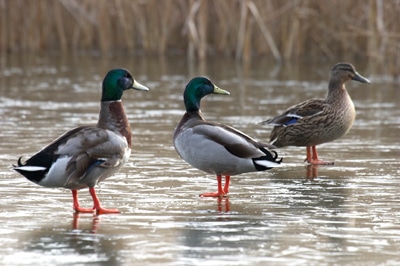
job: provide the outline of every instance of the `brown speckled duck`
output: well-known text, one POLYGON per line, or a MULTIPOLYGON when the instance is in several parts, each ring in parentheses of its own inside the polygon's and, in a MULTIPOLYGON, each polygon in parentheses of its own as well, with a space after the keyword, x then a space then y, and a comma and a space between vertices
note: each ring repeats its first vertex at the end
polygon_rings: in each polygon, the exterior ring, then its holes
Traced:
POLYGON ((95 211, 99 214, 110 213, 118 213, 118 209, 106 209, 101 206, 94 187, 98 183, 114 174, 129 159, 132 144, 131 133, 131 128, 124 110, 121 100, 124 91, 129 89, 148 90, 148 88, 135 81, 129 72, 125 69, 113 69, 108 72, 103 81, 100 113, 97 125, 93 126, 83 126, 75 128, 65 133, 35 154, 23 164, 20 157, 17 165, 13 168, 32 182, 45 187, 58 187, 71 189, 73 198, 73 207, 76 212, 91 212, 95 211), (78 199, 78 189, 88 188, 93 200, 93 208, 81 208, 78 199))
POLYGON ((306 162, 313 165, 330 164, 334 164, 334 162, 325 162, 319 159, 316 148, 317 145, 335 140, 345 135, 351 128, 355 119, 355 110, 354 105, 345 87, 345 82, 352 80, 358 81, 364 83, 370 83, 370 81, 358 73, 352 64, 348 63, 337 63, 331 70, 327 95, 325 99, 310 99, 288 108, 283 114, 263 122, 260 124, 269 124, 274 126, 270 136, 271 144, 277 147, 292 146, 306 146, 307 152, 306 162))

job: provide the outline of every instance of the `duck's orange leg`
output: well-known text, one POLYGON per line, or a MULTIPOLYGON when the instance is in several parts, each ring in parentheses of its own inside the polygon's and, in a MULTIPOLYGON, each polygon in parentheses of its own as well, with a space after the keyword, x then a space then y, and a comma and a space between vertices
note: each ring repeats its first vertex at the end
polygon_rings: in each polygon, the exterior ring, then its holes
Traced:
POLYGON ((90 186, 89 191, 92 197, 94 204, 93 210, 94 209, 95 209, 97 214, 104 214, 117 213, 121 213, 116 209, 106 209, 102 207, 101 206, 100 201, 97 196, 96 193, 95 189, 92 186, 91 188, 90 186))
POLYGON ((228 194, 229 193, 230 177, 231 176, 225 176, 225 184, 223 190, 224 194, 228 194))
POLYGON ((306 146, 306 159, 303 161, 309 163, 313 160, 312 159, 311 146, 306 146))
POLYGON ((230 178, 228 175, 226 181, 224 188, 222 188, 222 177, 221 175, 217 175, 218 189, 218 191, 217 192, 213 192, 205 193, 198 195, 201 197, 221 197, 225 196, 226 192, 227 194, 229 190, 229 186, 230 178))
POLYGON ((307 146, 307 156, 306 160, 309 164, 314 165, 332 165, 335 163, 333 162, 326 162, 319 159, 318 156, 317 150, 315 145, 311 146, 307 146))
POLYGON ((75 212, 92 213, 94 210, 94 208, 84 208, 80 207, 80 205, 78 199, 78 194, 77 190, 70 190, 72 191, 73 199, 73 207, 75 211, 75 212))

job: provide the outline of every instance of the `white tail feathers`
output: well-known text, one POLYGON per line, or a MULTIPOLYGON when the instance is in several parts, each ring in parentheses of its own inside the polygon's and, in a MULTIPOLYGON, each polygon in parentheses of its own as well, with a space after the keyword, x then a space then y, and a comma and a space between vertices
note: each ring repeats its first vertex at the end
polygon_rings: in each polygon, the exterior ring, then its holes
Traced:
POLYGON ((273 162, 266 160, 257 160, 253 162, 256 164, 264 167, 270 168, 279 167, 281 166, 281 164, 274 162, 273 162))
POLYGON ((46 170, 46 168, 45 167, 37 166, 20 166, 18 167, 14 167, 15 170, 19 170, 33 172, 46 170))

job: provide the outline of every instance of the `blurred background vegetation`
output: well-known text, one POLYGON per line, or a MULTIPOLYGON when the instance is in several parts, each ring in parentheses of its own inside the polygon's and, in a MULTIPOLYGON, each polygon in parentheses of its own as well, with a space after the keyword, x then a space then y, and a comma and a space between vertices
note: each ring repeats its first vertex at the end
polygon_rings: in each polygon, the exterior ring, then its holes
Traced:
POLYGON ((182 54, 192 58, 205 58, 216 55, 233 57, 240 61, 252 61, 261 56, 270 57, 278 62, 296 60, 328 60, 335 61, 344 59, 348 61, 363 60, 371 60, 384 65, 395 72, 400 63, 400 0, 292 0, 288 1, 276 0, 34 0, 0 0, 0 54, 28 52, 95 52, 101 54, 124 53, 132 54, 159 55, 182 54))

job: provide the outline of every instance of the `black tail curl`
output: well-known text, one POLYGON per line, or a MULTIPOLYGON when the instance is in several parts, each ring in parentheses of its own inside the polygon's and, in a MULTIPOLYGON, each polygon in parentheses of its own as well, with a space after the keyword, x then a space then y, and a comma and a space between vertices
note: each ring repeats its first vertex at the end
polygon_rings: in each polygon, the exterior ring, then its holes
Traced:
MULTIPOLYGON (((18 165, 17 166, 13 165, 15 171, 16 171, 27 178, 29 180, 35 183, 37 183, 41 181, 44 178, 48 171, 48 167, 43 170, 32 171, 28 171, 23 169, 18 168, 18 167, 31 166, 35 166, 35 165, 30 163, 33 157, 24 163, 22 163, 22 156, 18 159, 17 163, 18 165)), ((36 165, 39 166, 46 167, 46 165, 36 165)))
POLYGON ((259 149, 265 153, 265 156, 257 157, 259 158, 253 158, 254 165, 255 167, 258 171, 262 171, 271 169, 270 167, 266 167, 262 165, 257 164, 256 161, 268 161, 273 162, 279 164, 282 162, 282 158, 278 159, 278 153, 275 151, 270 151, 263 147, 259 149))
POLYGON ((280 158, 278 161, 278 153, 275 151, 270 151, 262 147, 262 148, 259 149, 264 152, 267 155, 265 156, 260 157, 258 158, 268 159, 266 160, 270 161, 280 164, 282 162, 283 158, 280 158))
MULTIPOLYGON (((25 166, 25 164, 23 164, 21 160, 22 159, 22 155, 21 158, 20 156, 18 160, 17 164, 18 162, 18 167, 25 166)), ((12 166, 17 167, 15 165, 12 166)))

